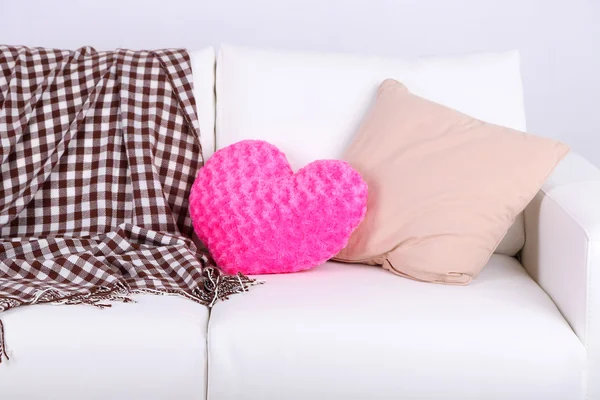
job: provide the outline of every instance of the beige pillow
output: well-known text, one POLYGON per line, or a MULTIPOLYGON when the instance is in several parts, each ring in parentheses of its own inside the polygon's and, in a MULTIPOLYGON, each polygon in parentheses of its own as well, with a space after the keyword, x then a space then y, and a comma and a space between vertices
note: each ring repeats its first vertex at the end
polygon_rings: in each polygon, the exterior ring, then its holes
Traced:
POLYGON ((369 186, 369 201, 365 219, 351 237, 348 246, 336 256, 335 260, 380 265, 400 275, 423 281, 466 285, 481 270, 504 236, 515 218, 529 203, 553 169, 569 150, 568 146, 559 142, 483 122, 410 93, 405 86, 395 80, 387 80, 382 83, 375 103, 343 158, 361 173, 369 186))

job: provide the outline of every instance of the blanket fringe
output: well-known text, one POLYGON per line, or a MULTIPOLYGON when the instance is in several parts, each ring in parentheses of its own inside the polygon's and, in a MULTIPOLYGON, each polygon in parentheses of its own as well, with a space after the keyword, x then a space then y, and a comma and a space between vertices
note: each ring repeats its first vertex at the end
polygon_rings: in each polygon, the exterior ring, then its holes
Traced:
POLYGON ((228 299, 230 295, 245 292, 252 286, 264 283, 263 281, 259 281, 248 277, 238 272, 236 275, 224 275, 217 269, 213 267, 205 267, 203 270, 203 294, 209 295, 206 300, 208 308, 212 308, 218 300, 224 300, 228 299))
MULTIPOLYGON (((218 269, 211 267, 205 267, 202 274, 203 278, 203 285, 197 287, 190 292, 178 289, 130 289, 125 283, 117 282, 109 287, 98 287, 86 293, 78 293, 74 294, 50 288, 40 289, 34 296, 32 300, 26 303, 20 302, 15 299, 0 299, 0 311, 20 306, 38 304, 69 305, 86 304, 102 309, 113 306, 108 302, 136 303, 131 296, 135 294, 147 294, 180 296, 206 305, 211 309, 217 301, 228 299, 230 295, 245 292, 252 286, 264 283, 265 282, 250 278, 240 273, 231 276, 222 274, 218 269)), ((0 365, 4 359, 10 360, 6 350, 4 326, 0 319, 0 365)))

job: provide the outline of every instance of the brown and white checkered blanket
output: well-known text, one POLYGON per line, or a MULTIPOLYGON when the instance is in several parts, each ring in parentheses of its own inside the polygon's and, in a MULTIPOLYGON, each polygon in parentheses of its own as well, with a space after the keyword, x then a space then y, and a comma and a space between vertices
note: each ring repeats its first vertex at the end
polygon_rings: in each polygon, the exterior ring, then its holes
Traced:
MULTIPOLYGON (((110 300, 131 301, 130 295, 136 293, 174 294, 211 306, 217 300, 246 289, 255 282, 242 275, 222 276, 197 244, 188 211, 188 196, 198 170, 203 164, 192 86, 190 59, 185 50, 131 51, 127 49, 100 53, 89 47, 68 51, 37 48, 0 46, 0 311, 20 306, 45 303, 62 304, 88 304, 104 308, 110 300)), ((0 321, 0 363, 5 352, 3 329, 0 321)))

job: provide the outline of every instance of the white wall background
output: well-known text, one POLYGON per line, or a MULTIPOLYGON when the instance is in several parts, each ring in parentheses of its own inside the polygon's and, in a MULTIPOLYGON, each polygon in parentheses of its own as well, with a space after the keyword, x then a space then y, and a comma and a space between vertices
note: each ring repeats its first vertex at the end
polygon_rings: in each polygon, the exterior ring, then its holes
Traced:
POLYGON ((193 49, 224 43, 291 49, 344 52, 388 56, 411 56, 511 49, 521 50, 528 127, 530 132, 561 139, 600 166, 600 0, 211 0, 53 0, 0 0, 0 43, 72 48, 88 44, 100 49, 120 47, 135 48, 183 47, 193 49))

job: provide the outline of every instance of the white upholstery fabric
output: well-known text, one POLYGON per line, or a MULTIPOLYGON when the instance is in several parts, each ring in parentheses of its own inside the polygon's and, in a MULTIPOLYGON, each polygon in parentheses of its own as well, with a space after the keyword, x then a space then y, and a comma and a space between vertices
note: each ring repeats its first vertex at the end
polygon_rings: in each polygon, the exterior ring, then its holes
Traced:
MULTIPOLYGON (((292 166, 296 169, 316 159, 339 158, 359 125, 374 98, 380 83, 387 78, 397 79, 415 93, 483 120, 525 131, 525 117, 520 70, 519 54, 515 51, 443 57, 431 57, 412 60, 388 59, 348 55, 297 53, 225 46, 220 51, 217 62, 217 100, 216 145, 218 149, 244 139, 261 139, 271 142, 285 152, 292 166)), ((515 226, 498 249, 499 253, 514 255, 522 247, 524 240, 522 219, 519 217, 515 226)))
POLYGON ((398 277, 377 267, 328 263, 306 273, 261 277, 267 284, 214 306, 209 324, 209 361, 208 396, 209 400, 244 399, 478 399, 576 400, 582 398, 582 378, 585 361, 585 349, 550 299, 527 274, 515 259, 495 254, 475 281, 470 286, 447 286, 421 283, 398 277))
POLYGON ((587 379, 588 391, 587 399, 594 400, 600 399, 600 170, 580 156, 573 153, 565 158, 545 184, 543 189, 525 211, 526 242, 522 255, 523 264, 538 283, 550 295, 587 349, 588 363, 587 379))
POLYGON ((201 134, 201 143, 206 160, 214 153, 215 147, 215 94, 215 53, 213 47, 207 49, 192 51, 189 52, 192 68, 194 89, 193 91, 196 102, 198 116, 201 134))
POLYGON ((1 315, 5 327, 7 344, 11 360, 0 364, 0 398, 20 400, 57 399, 64 400, 125 399, 129 400, 172 399, 205 399, 206 381, 206 336, 208 312, 206 307, 182 298, 149 295, 136 297, 137 304, 114 303, 112 308, 103 310, 84 305, 70 306, 39 305, 11 310, 1 315))
POLYGON ((264 139, 280 147, 287 155, 293 167, 298 168, 318 158, 339 158, 373 100, 380 83, 387 78, 398 79, 414 93, 449 106, 483 120, 521 130, 525 130, 525 118, 518 52, 488 53, 448 57, 435 57, 412 60, 388 59, 347 55, 298 53, 222 46, 217 63, 217 148, 221 148, 243 139, 264 139))

